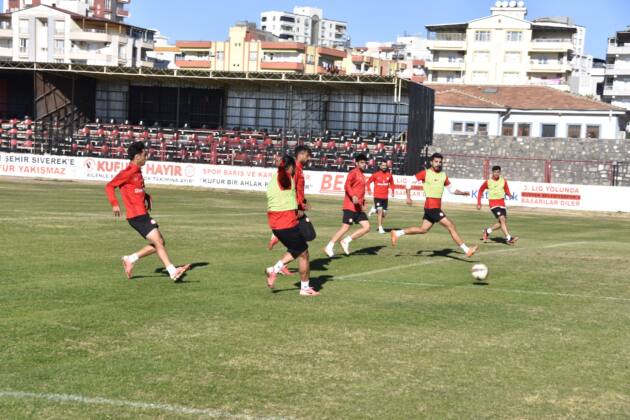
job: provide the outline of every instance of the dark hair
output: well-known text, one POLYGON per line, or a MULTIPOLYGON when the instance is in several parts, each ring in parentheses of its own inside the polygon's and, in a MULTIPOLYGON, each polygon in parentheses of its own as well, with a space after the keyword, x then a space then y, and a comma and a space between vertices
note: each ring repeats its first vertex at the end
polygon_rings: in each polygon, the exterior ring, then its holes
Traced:
POLYGON ((355 156, 355 161, 358 162, 363 161, 367 161, 367 156, 365 154, 361 153, 355 156))
POLYGON ((308 146, 304 145, 299 145, 295 147, 294 151, 294 155, 297 157, 301 152, 305 152, 309 155, 313 154, 312 153, 311 149, 308 146))
POLYGON ((282 157, 278 166, 278 181, 280 185, 283 189, 287 189, 291 188, 291 178, 287 171, 287 167, 295 167, 295 162, 294 158, 288 155, 282 157))
POLYGON ((497 165, 496 165, 492 167, 492 171, 501 170, 501 167, 497 165))
POLYGON ((133 142, 129 147, 127 151, 129 160, 133 160, 137 154, 138 154, 142 153, 145 149, 145 144, 142 142, 133 142))
POLYGON ((431 161, 437 158, 442 159, 443 159, 443 155, 439 153, 434 153, 431 155, 429 160, 431 161))

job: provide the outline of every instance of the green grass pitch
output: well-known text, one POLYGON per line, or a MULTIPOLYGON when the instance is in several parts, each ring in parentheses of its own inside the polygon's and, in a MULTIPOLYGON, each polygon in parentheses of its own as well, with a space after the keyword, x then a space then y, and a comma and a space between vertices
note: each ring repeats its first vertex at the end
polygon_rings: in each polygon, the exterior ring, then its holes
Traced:
MULTIPOLYGON (((468 261, 439 225, 429 235, 402 237, 397 248, 389 246, 389 237, 374 232, 352 244, 353 255, 325 259, 322 249, 341 221, 341 198, 310 197, 318 238, 311 244, 312 282, 321 285, 321 297, 299 298, 296 287, 297 276, 279 278, 275 294, 267 289, 262 269, 276 261, 283 250, 268 251, 264 194, 152 187, 155 211, 174 263, 197 263, 181 285, 168 281, 156 256, 138 262, 132 280, 125 279, 119 259, 145 243, 124 221, 113 218, 102 185, 0 179, 0 418, 196 418, 200 417, 351 418, 627 418, 630 414, 630 216, 549 212, 510 208, 510 227, 521 239, 515 248, 492 240, 468 261), (471 263, 483 262, 491 269, 487 285, 475 285, 470 274, 471 263)), ((445 207, 468 244, 479 242, 481 228, 494 221, 489 211, 464 206, 445 207)), ((422 214, 421 203, 411 208, 398 202, 391 204, 386 228, 417 224, 422 214)))

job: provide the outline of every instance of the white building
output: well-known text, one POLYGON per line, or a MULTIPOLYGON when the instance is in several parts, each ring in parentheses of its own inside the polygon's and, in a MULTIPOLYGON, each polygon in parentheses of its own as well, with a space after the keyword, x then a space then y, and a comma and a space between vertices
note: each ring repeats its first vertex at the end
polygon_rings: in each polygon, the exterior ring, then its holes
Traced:
POLYGON ((540 21, 529 21, 525 19, 527 12, 524 1, 507 0, 499 1, 491 9, 491 16, 461 23, 430 25, 426 26, 429 32, 429 49, 432 53, 431 62, 427 63, 430 81, 442 83, 488 84, 499 85, 529 84, 554 86, 563 90, 569 90, 569 78, 572 73, 571 58, 576 47, 583 49, 584 37, 583 27, 560 22, 558 18, 544 18, 540 21))
POLYGON ((333 47, 349 47, 349 41, 347 23, 343 21, 328 19, 324 19, 322 9, 310 7, 299 7, 294 7, 293 12, 273 11, 266 11, 261 13, 260 28, 264 31, 270 32, 282 40, 298 42, 313 45, 333 47))
POLYGON ((69 63, 109 66, 144 67, 152 67, 153 63, 146 54, 153 49, 154 43, 153 39, 154 31, 104 19, 88 17, 56 7, 41 5, 0 15, 0 60, 11 61, 69 63))
POLYGON ((425 85, 435 90, 434 133, 439 134, 530 137, 589 138, 615 139, 622 137, 620 122, 625 113, 624 109, 552 88, 541 86, 508 86, 433 84, 425 85))
POLYGON ((624 108, 630 110, 630 25, 627 29, 617 32, 614 37, 609 38, 606 63, 605 80, 603 95, 604 102, 605 101, 624 108))
POLYGON ((130 0, 4 0, 4 11, 9 12, 13 12, 30 7, 35 7, 41 5, 53 6, 86 16, 107 19, 113 21, 120 22, 129 17, 129 11, 124 7, 132 1, 130 0))

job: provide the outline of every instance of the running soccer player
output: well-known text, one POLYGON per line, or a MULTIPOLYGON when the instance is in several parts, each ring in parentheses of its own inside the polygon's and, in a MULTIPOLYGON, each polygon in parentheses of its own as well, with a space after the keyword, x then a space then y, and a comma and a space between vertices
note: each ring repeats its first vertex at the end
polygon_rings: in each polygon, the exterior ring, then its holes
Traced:
POLYGON ((349 247, 351 242, 363 236, 369 232, 370 226, 367 215, 364 211, 365 200, 366 182, 364 172, 367 167, 367 157, 363 154, 358 154, 355 158, 356 166, 348 175, 344 186, 345 194, 343 208, 342 226, 333 236, 330 241, 324 249, 324 251, 329 258, 334 256, 334 244, 339 241, 343 251, 347 256, 350 252, 349 247), (360 224, 361 228, 340 241, 343 235, 347 233, 352 224, 360 224))
MULTIPOLYGON (((465 253, 467 257, 472 257, 479 247, 476 245, 468 247, 460 237, 453 222, 448 219, 441 208, 441 201, 445 187, 451 193, 467 197, 470 193, 457 190, 453 190, 450 181, 447 176, 442 170, 443 155, 434 152, 430 159, 431 167, 427 170, 423 170, 415 175, 416 181, 422 181, 425 195, 424 217, 420 227, 412 227, 401 230, 391 231, 391 240, 392 246, 395 246, 400 237, 406 235, 427 234, 435 223, 439 223, 448 230, 453 240, 465 253)), ((413 178, 409 178, 406 188, 407 204, 412 206, 411 191, 411 186, 413 182, 413 178)))
POLYGON ((268 287, 273 289, 277 276, 291 260, 298 259, 301 284, 299 296, 318 296, 319 292, 315 291, 309 284, 310 267, 309 260, 308 244, 299 230, 297 213, 298 207, 296 195, 294 176, 296 164, 294 158, 285 155, 279 163, 277 173, 273 174, 268 186, 267 195, 268 209, 267 213, 269 225, 273 233, 288 250, 276 264, 265 269, 268 287))
POLYGON ((129 146, 127 153, 131 164, 121 171, 106 185, 105 190, 115 216, 120 218, 121 212, 115 191, 116 187, 120 189, 126 212, 127 221, 140 235, 148 241, 149 245, 132 254, 122 257, 122 264, 127 278, 132 278, 132 272, 134 265, 139 259, 156 253, 164 265, 170 277, 174 282, 178 282, 186 271, 190 268, 189 264, 177 268, 172 264, 166 251, 164 239, 155 220, 151 218, 148 212, 151 208, 151 197, 146 193, 141 168, 147 161, 147 152, 143 142, 135 142, 129 146))
POLYGON ((378 232, 383 235, 385 232, 382 225, 388 209, 388 190, 391 189, 392 198, 394 197, 395 189, 394 179, 387 166, 387 162, 381 161, 379 165, 379 171, 376 172, 368 179, 367 184, 368 193, 371 194, 370 185, 374 182, 374 204, 368 213, 368 217, 376 213, 378 222, 378 232))
MULTIPOLYGON (((298 204, 298 219, 305 217, 305 211, 310 210, 311 206, 307 202, 305 195, 305 181, 303 169, 310 159, 312 153, 310 148, 307 146, 299 145, 294 149, 294 154, 296 162, 295 169, 295 173, 293 177, 295 182, 297 202, 298 204)), ((272 250, 275 245, 279 242, 277 237, 272 233, 268 246, 268 250, 272 250)), ((281 274, 288 275, 292 274, 286 267, 283 273, 282 271, 281 274)))
POLYGON ((507 211, 505 201, 505 195, 511 195, 507 181, 501 174, 501 166, 492 166, 492 177, 484 182, 479 189, 477 205, 478 211, 482 207, 481 202, 483 193, 488 189, 488 194, 489 206, 491 211, 497 219, 497 222, 491 227, 483 229, 483 240, 487 241, 492 232, 500 228, 505 235, 507 244, 513 245, 518 241, 519 237, 512 237, 507 226, 507 211))

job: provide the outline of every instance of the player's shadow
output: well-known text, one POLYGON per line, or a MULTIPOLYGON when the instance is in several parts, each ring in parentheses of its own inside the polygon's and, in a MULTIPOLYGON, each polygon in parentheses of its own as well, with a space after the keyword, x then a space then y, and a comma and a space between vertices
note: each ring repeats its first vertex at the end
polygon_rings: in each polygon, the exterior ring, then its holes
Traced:
POLYGON ((377 246, 367 247, 351 252, 351 255, 377 255, 380 250, 386 247, 382 245, 377 246))
MULTIPOLYGON (((333 280, 333 276, 327 275, 321 275, 319 276, 310 278, 309 281, 310 285, 313 289, 317 291, 321 291, 326 283, 333 280)), ((298 281, 293 284, 294 287, 279 289, 273 289, 272 292, 274 294, 282 293, 292 291, 298 291, 301 285, 299 281, 298 281)))
POLYGON ((394 256, 399 257, 407 257, 411 256, 420 257, 432 257, 430 258, 438 257, 449 258, 451 259, 468 263, 475 263, 472 261, 459 257, 460 253, 455 250, 449 248, 445 248, 440 250, 419 250, 414 254, 409 254, 399 253, 394 256))
POLYGON ((479 280, 481 281, 475 281, 471 284, 474 286, 487 286, 489 283, 483 280, 479 280))
POLYGON ((339 256, 336 256, 332 257, 318 258, 311 261, 310 262, 310 267, 311 271, 327 271, 328 269, 328 265, 329 265, 331 261, 336 260, 341 258, 339 256))
MULTIPOLYGON (((182 275, 177 283, 192 283, 191 281, 187 282, 185 279, 189 272, 195 269, 208 266, 210 264, 207 262, 197 262, 189 264, 191 265, 188 271, 182 275)), ((159 273, 164 275, 168 274, 166 269, 163 267, 161 267, 154 270, 155 273, 159 273)), ((157 277, 155 276, 150 276, 153 277, 157 277)), ((139 277, 137 278, 141 278, 143 277, 139 277)), ((199 281, 194 281, 197 282, 199 281)))
POLYGON ((506 239, 501 237, 492 237, 494 238, 489 238, 489 241, 496 243, 504 244, 508 244, 506 239))

